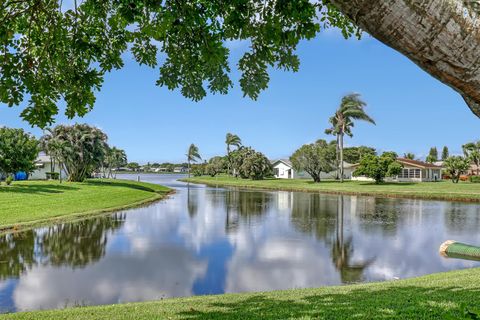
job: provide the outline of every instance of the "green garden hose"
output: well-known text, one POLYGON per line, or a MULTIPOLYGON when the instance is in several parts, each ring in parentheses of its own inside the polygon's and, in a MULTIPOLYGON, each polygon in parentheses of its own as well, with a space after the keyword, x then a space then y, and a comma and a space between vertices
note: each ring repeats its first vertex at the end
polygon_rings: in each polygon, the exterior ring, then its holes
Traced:
POLYGON ((458 242, 451 240, 444 242, 440 247, 440 255, 450 258, 464 259, 471 260, 480 261, 480 247, 478 247, 458 242))

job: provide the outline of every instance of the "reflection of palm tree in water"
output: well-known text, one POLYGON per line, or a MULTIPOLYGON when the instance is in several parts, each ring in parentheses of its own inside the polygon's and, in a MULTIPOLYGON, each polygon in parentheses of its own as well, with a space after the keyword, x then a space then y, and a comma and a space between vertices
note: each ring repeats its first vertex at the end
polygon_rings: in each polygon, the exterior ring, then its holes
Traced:
POLYGON ((187 208, 189 216, 192 218, 197 215, 198 210, 198 206, 197 199, 195 199, 195 192, 191 192, 190 190, 190 186, 188 183, 187 188, 187 208))
POLYGON ((344 238, 344 198, 341 194, 338 198, 337 214, 336 225, 335 240, 332 245, 331 256, 336 269, 339 270, 342 283, 361 282, 363 279, 363 272, 376 258, 372 258, 362 262, 354 263, 350 262, 353 254, 353 248, 352 237, 349 237, 346 241, 344 238))

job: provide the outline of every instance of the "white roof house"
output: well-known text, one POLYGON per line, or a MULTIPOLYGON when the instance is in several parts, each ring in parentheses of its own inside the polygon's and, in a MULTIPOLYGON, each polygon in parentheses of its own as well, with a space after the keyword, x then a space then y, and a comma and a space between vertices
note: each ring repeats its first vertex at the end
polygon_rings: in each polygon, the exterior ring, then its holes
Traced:
MULTIPOLYGON (((284 159, 278 159, 280 160, 273 161, 272 165, 274 169, 274 177, 281 179, 310 179, 311 177, 309 174, 303 171, 298 171, 294 169, 292 164, 290 160, 284 159)), ((344 179, 351 179, 353 170, 355 170, 351 168, 352 165, 344 161, 344 179)), ((327 173, 323 171, 321 174, 321 179, 334 179, 338 176, 336 170, 327 173)))

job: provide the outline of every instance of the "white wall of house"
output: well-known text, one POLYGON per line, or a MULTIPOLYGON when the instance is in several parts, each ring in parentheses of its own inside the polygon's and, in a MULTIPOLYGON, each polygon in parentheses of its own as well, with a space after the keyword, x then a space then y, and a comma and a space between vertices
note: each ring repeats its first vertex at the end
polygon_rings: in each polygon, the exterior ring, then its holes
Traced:
POLYGON ((295 178, 295 170, 291 167, 285 163, 281 161, 278 161, 274 166, 274 174, 276 178, 283 179, 290 179, 295 178))

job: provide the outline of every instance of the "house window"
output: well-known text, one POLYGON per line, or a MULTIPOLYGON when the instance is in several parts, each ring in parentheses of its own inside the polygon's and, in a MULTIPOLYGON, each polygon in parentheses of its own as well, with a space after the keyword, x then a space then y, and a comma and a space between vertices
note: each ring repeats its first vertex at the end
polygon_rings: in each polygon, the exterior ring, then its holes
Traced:
POLYGON ((413 171, 414 178, 420 178, 421 174, 421 170, 419 169, 412 169, 413 171))
POLYGON ((279 176, 279 169, 278 168, 274 168, 274 174, 275 176, 279 176))

